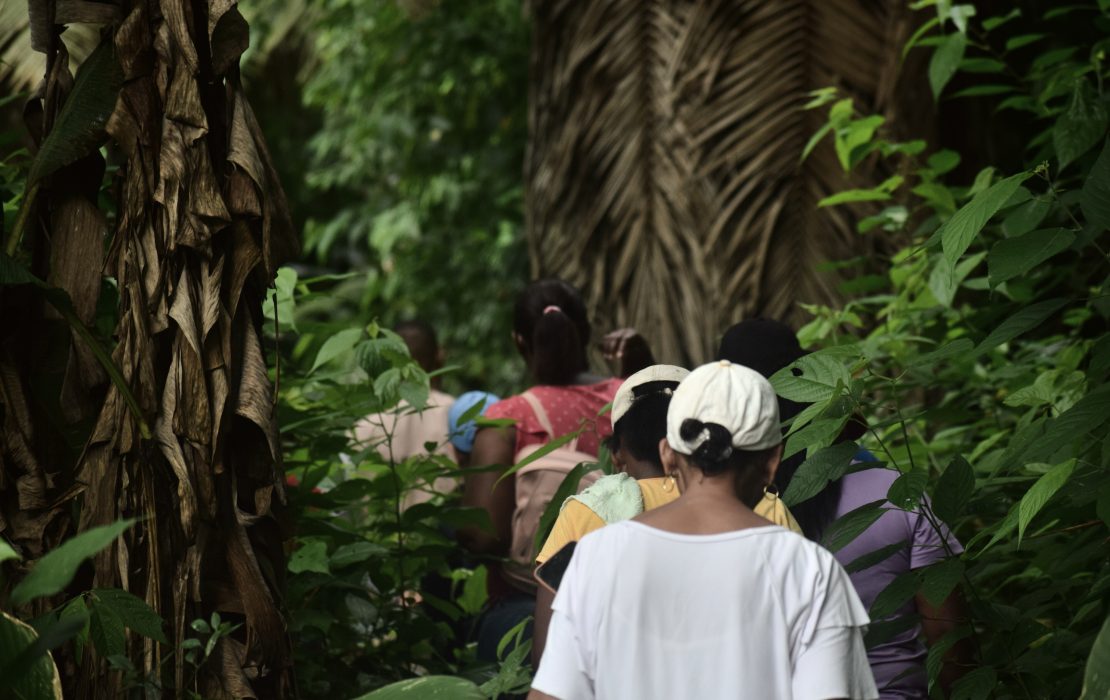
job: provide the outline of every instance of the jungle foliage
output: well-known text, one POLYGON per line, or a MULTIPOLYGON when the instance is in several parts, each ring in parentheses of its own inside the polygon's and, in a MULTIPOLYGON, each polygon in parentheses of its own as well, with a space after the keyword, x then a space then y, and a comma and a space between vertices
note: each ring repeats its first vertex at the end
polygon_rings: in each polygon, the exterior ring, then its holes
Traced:
MULTIPOLYGON (((816 403, 792 425, 787 452, 806 448, 808 456, 784 497, 796 503, 850 468, 847 456, 828 446, 854 410, 870 416, 870 431, 861 441, 900 475, 887 497, 897 507, 921 507, 936 527, 951 525, 966 551, 891 585, 874 604, 872 639, 901 624, 884 618, 919 590, 936 602, 960 586, 972 606, 972 620, 928 656, 934 675, 944 650, 959 637, 971 637, 978 651, 977 666, 955 685, 953 698, 1107 697, 1106 679, 1094 656, 1084 676, 1088 653, 1105 654, 1110 640, 1104 630, 1110 586, 1107 529, 1110 525, 1110 281, 1110 238, 1110 144, 1107 140, 1106 50, 1110 43, 1110 3, 1086 6, 1025 3, 993 16, 964 3, 920 2, 928 16, 905 51, 929 51, 928 87, 939 100, 975 100, 990 110, 992 122, 1016 130, 1028 125, 1018 171, 986 166, 969 180, 954 176, 962 155, 918 141, 892 141, 883 118, 861 112, 832 88, 815 93, 809 108, 827 110, 828 121, 813 139, 831 138, 845 171, 877 159, 887 161, 894 175, 878 188, 844 191, 823 199, 823 208, 870 200, 882 207, 856 225, 860 236, 892 237, 905 243, 882 275, 860 275, 849 283, 857 298, 838 308, 807 306, 815 318, 800 333, 816 351, 774 377, 776 389, 787 398, 816 403)), ((848 514, 833 526, 827 544, 834 548, 864 529, 889 504, 875 503, 848 514)))

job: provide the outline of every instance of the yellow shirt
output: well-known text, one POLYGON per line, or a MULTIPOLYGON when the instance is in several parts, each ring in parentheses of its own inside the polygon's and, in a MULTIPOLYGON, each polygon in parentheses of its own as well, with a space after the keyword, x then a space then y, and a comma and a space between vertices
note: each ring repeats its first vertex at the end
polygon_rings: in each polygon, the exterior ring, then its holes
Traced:
MULTIPOLYGON (((579 500, 571 499, 563 507, 543 547, 536 557, 537 563, 543 563, 570 542, 578 541, 587 534, 605 526, 606 522, 590 508, 579 500)), ((754 512, 772 522, 800 534, 801 528, 779 497, 770 497, 765 495, 762 501, 756 505, 754 512)), ((678 488, 672 488, 669 492, 663 489, 665 477, 638 480, 645 510, 651 510, 676 500, 679 495, 678 488)))

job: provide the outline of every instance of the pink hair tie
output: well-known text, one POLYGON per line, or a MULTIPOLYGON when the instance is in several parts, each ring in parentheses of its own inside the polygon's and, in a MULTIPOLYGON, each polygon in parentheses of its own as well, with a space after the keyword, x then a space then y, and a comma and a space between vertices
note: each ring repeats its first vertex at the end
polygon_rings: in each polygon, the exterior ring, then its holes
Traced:
POLYGON ((543 310, 543 314, 545 315, 549 313, 562 312, 561 306, 553 305, 547 305, 543 310))

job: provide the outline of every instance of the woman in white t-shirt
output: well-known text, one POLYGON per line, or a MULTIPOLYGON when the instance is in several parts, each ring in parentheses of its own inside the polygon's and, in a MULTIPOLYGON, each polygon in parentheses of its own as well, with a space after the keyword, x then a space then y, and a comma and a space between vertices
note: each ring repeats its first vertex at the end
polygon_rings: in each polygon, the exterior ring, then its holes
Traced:
POLYGON ((668 410, 666 438, 659 444, 665 470, 683 494, 676 501, 587 535, 579 544, 557 592, 543 659, 534 681, 530 699, 629 698, 775 698, 779 700, 877 699, 861 633, 869 619, 843 569, 830 553, 811 542, 754 514, 752 509, 773 477, 782 450, 776 396, 768 382, 755 371, 723 361, 698 368, 679 384, 668 410))

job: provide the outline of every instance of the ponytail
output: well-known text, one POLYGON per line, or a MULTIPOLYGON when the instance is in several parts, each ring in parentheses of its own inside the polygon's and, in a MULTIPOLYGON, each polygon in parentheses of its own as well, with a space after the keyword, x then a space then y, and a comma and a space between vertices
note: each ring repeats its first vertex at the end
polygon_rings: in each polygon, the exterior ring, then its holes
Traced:
POLYGON ((531 341, 532 361, 532 370, 536 380, 539 384, 560 385, 570 384, 578 373, 584 369, 583 363, 578 359, 582 356, 583 346, 576 325, 559 307, 551 306, 549 311, 544 312, 534 325, 531 341))
POLYGON ((586 349, 590 334, 585 305, 578 292, 568 284, 559 280, 540 280, 529 285, 518 298, 514 310, 514 330, 522 342, 522 351, 529 362, 534 379, 540 384, 563 385, 572 383, 577 375, 587 369, 586 349))

